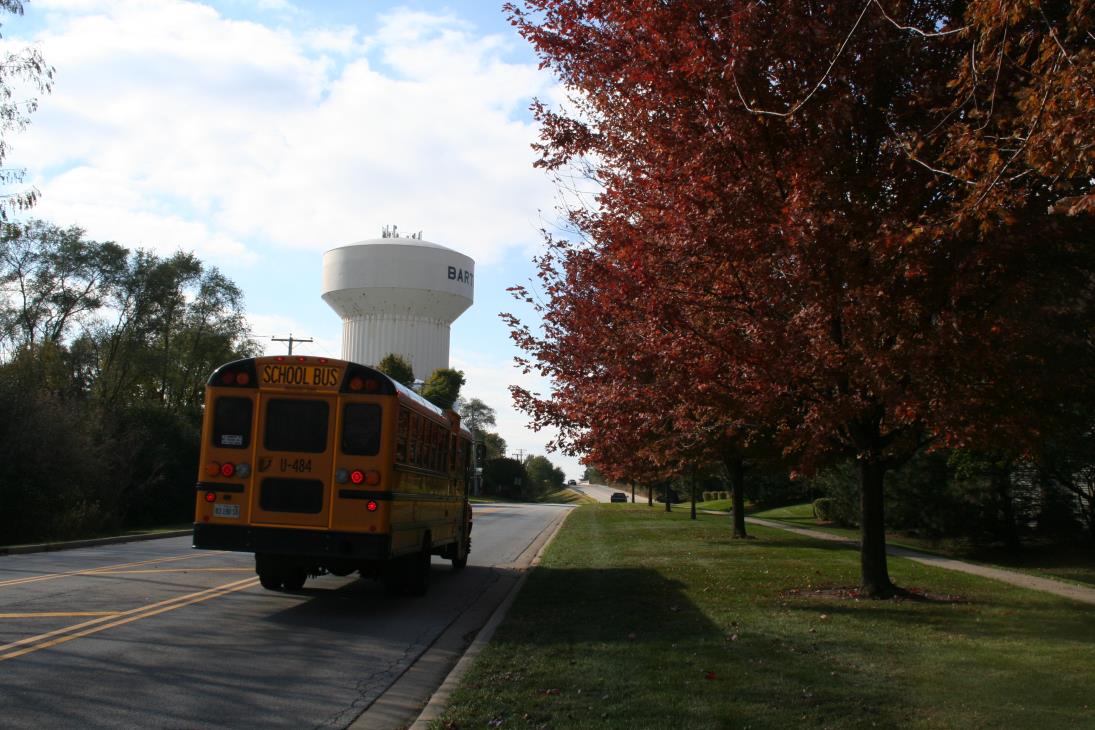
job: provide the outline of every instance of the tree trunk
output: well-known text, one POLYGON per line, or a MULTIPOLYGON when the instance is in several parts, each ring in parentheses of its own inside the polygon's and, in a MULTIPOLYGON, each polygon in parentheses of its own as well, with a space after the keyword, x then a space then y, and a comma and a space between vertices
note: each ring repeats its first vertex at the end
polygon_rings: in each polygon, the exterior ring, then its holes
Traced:
POLYGON ((654 503, 654 499, 653 495, 655 488, 654 486, 648 483, 647 490, 648 502, 648 506, 652 507, 654 503))
POLYGON ((697 519, 697 515, 696 482, 696 478, 694 470, 693 470, 690 476, 690 490, 691 506, 690 519, 695 520, 697 519))
POLYGON ((665 509, 666 513, 671 512, 670 485, 670 482, 664 482, 662 487, 663 489, 663 494, 665 502, 665 509))
POLYGON ((631 490, 631 504, 635 504, 636 499, 635 498, 636 487, 635 482, 630 482, 631 490))
POLYGON ((883 486, 886 467, 877 460, 868 458, 860 461, 861 497, 861 592, 867 597, 887 597, 893 594, 894 587, 888 575, 885 534, 884 505, 884 495, 883 486))
POLYGON ((731 489, 732 506, 733 538, 738 539, 744 539, 748 537, 746 531, 743 488, 744 484, 744 460, 739 456, 730 456, 725 459, 725 465, 727 469, 730 481, 731 489))

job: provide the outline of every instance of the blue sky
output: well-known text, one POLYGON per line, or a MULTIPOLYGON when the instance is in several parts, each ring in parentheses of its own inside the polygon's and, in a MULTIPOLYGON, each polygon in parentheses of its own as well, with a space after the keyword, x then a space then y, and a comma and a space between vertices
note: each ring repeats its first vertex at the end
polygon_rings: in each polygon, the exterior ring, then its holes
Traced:
POLYGON ((37 44, 56 71, 55 90, 43 98, 27 130, 12 136, 8 163, 23 167, 42 197, 31 215, 62 225, 79 224, 91 238, 159 251, 190 250, 241 285, 253 334, 279 353, 270 336, 314 338, 297 353, 339 356, 341 322, 319 297, 322 251, 377 236, 387 224, 463 252, 476 260, 475 304, 452 327, 450 365, 466 372, 465 396, 479 397, 497 410, 499 430, 512 449, 544 454, 574 478, 581 472, 576 459, 546 452, 547 435, 526 429, 526 418, 513 410, 506 386, 517 382, 543 392, 547 385, 514 369, 515 350, 497 313, 510 310, 528 316, 504 290, 533 278, 531 259, 541 247, 540 228, 554 226, 559 199, 548 178, 532 166, 536 128, 527 111, 533 97, 559 104, 563 93, 506 20, 499 0, 438 2, 238 0, 31 0, 23 17, 4 18, 3 45, 37 44))

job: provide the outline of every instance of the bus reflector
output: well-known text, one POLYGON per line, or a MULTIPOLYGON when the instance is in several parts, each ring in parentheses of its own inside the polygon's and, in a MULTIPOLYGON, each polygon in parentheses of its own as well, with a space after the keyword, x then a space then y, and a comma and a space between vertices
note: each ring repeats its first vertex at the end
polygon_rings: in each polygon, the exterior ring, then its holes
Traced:
POLYGON ((350 474, 350 479, 353 484, 362 484, 365 480, 365 475, 363 471, 354 469, 350 474))
POLYGON ((212 503, 216 501, 216 494, 211 491, 205 493, 204 497, 206 502, 212 503))
POLYGON ((213 461, 206 465, 205 471, 208 476, 218 476, 220 473, 221 465, 217 462, 213 461))
POLYGON ((227 462, 222 464, 220 468, 220 474, 225 477, 230 477, 234 475, 235 471, 235 466, 232 464, 227 462))
POLYGON ((370 470, 365 473, 364 478, 365 483, 370 486, 375 486, 379 485, 381 478, 380 472, 376 470, 370 470))
POLYGON ((377 511, 378 507, 378 503, 376 501, 370 500, 366 503, 366 508, 368 512, 373 512, 377 511))

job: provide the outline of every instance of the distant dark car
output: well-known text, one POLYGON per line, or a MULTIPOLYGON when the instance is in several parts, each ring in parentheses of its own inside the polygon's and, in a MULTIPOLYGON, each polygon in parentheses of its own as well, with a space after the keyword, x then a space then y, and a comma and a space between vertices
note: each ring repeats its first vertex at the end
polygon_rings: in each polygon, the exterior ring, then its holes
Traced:
POLYGON ((627 495, 622 492, 616 492, 611 495, 610 500, 611 502, 616 503, 618 502, 623 503, 627 502, 627 495))
POLYGON ((568 486, 572 486, 577 484, 576 480, 572 479, 571 478, 568 482, 568 486))

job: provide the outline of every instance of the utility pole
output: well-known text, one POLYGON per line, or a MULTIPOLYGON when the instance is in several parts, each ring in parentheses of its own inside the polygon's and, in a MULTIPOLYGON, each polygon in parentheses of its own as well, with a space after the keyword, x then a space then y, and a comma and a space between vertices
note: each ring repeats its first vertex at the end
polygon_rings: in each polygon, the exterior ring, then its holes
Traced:
POLYGON ((523 449, 517 449, 516 454, 516 460, 522 463, 524 462, 524 455, 525 453, 523 449))
POLYGON ((304 339, 294 338, 291 332, 288 338, 283 338, 271 337, 271 341, 282 342, 288 342, 288 355, 293 355, 293 342, 302 343, 309 343, 313 342, 313 338, 304 339))

